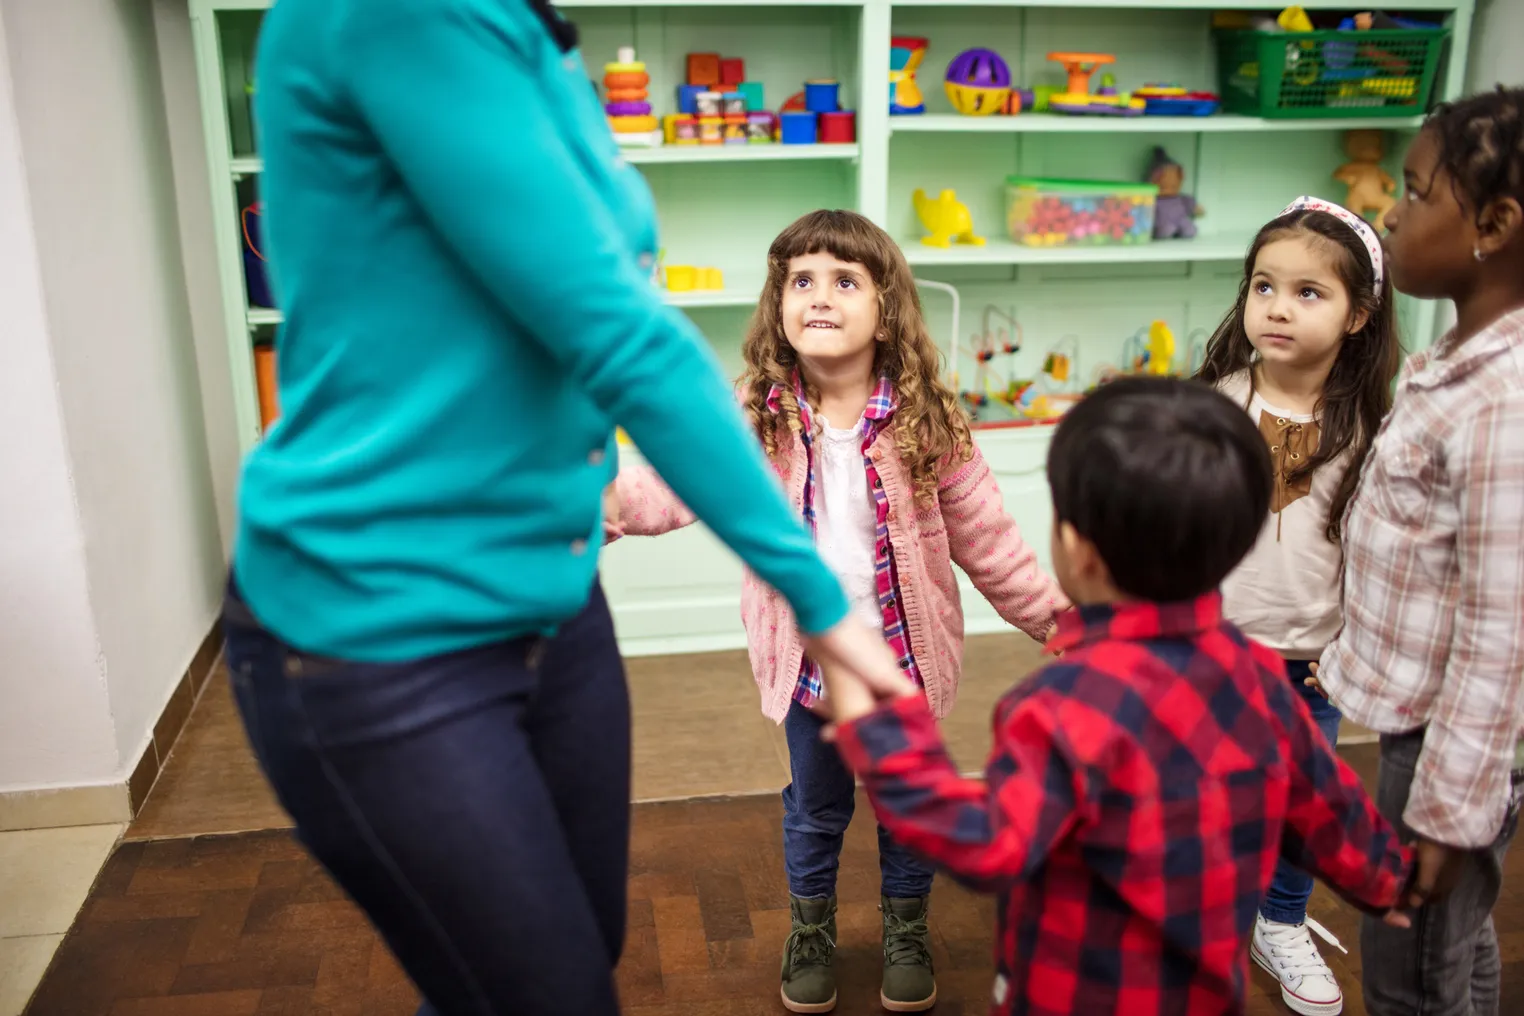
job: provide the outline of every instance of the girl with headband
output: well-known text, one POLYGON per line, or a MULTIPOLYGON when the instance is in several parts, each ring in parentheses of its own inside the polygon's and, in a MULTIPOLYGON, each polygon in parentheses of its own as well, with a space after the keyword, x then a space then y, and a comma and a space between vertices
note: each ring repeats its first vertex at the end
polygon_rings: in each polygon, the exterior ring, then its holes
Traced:
MULTIPOLYGON (((1243 405, 1269 445, 1274 472, 1272 506, 1256 546, 1223 585, 1225 615, 1247 635, 1277 651, 1328 743, 1336 742, 1341 713, 1315 689, 1312 665, 1341 628, 1341 521, 1375 433, 1391 405, 1391 385, 1401 360, 1390 287, 1379 238, 1370 225, 1343 207, 1302 196, 1262 228, 1249 249, 1237 300, 1210 340, 1199 377, 1243 405)), ((1321 926, 1306 917, 1313 877, 1282 860, 1259 912, 1250 957, 1279 980, 1286 1005, 1304 1016, 1332 1016, 1342 1010, 1342 991, 1313 941, 1311 930, 1339 945, 1321 926)))

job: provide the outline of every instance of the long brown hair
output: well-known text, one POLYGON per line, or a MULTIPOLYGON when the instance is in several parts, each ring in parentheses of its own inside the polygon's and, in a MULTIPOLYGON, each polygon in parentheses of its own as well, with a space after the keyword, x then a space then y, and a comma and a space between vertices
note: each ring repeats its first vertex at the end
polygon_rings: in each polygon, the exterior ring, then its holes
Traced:
POLYGON ((1350 297, 1351 321, 1363 311, 1367 316, 1361 328, 1347 334, 1326 380, 1315 410, 1321 428, 1318 450, 1287 477, 1294 484, 1348 450, 1350 461, 1331 502, 1326 529, 1328 540, 1339 542, 1342 519, 1372 440, 1392 403, 1391 386, 1400 366, 1402 352, 1398 336, 1389 271, 1385 273, 1378 292, 1369 254, 1352 228, 1328 212, 1300 209, 1276 218, 1260 230, 1247 254, 1237 300, 1210 340, 1196 379, 1214 384, 1247 369, 1252 392, 1255 352, 1244 328, 1244 314, 1259 252, 1268 243, 1296 237, 1309 237, 1335 252, 1335 268, 1350 297))
MULTIPOLYGON (((778 454, 778 421, 765 403, 772 388, 780 387, 782 415, 791 433, 799 436, 802 426, 792 381, 798 360, 784 333, 779 311, 791 259, 823 252, 841 261, 865 266, 878 292, 880 329, 887 337, 876 344, 875 371, 893 382, 897 401, 893 422, 895 447, 911 476, 917 501, 925 505, 936 501, 939 467, 954 456, 965 462, 972 456, 971 430, 953 391, 941 381, 942 355, 927 332, 919 295, 903 253, 886 232, 860 214, 844 210, 820 210, 805 215, 784 230, 769 247, 767 280, 743 345, 744 369, 739 380, 744 411, 770 459, 778 454)), ((806 398, 814 405, 819 394, 806 386, 806 398)))

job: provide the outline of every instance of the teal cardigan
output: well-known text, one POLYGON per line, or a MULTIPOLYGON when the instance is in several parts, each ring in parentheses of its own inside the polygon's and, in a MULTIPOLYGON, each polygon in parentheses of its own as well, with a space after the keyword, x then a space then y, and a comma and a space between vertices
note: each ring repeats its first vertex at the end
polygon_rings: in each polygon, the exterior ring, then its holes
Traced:
POLYGON ((266 170, 260 180, 272 281, 287 316, 276 342, 282 415, 244 465, 233 572, 244 597, 261 622, 298 649, 360 661, 403 661, 555 628, 585 607, 597 575, 602 491, 618 472, 613 427, 621 424, 673 489, 751 568, 788 598, 805 632, 820 633, 846 616, 846 600, 747 431, 708 344, 683 315, 664 305, 650 278, 656 237, 654 204, 642 177, 620 157, 578 53, 559 44, 548 21, 524 0, 281 0, 267 14, 259 43, 255 116, 266 170))

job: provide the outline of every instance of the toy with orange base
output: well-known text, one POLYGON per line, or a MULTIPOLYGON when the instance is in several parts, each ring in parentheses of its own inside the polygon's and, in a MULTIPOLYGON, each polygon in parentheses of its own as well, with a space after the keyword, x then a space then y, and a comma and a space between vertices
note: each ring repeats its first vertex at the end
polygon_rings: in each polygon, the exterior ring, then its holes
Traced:
POLYGON ((1050 111, 1070 114, 1089 115, 1137 116, 1142 114, 1146 106, 1145 101, 1118 91, 1104 80, 1101 92, 1093 95, 1089 90, 1089 82, 1092 75, 1099 67, 1115 63, 1116 56, 1109 54, 1071 52, 1049 52, 1046 59, 1064 64, 1067 75, 1067 86, 1063 92, 1052 95, 1048 98, 1047 106, 1050 111))

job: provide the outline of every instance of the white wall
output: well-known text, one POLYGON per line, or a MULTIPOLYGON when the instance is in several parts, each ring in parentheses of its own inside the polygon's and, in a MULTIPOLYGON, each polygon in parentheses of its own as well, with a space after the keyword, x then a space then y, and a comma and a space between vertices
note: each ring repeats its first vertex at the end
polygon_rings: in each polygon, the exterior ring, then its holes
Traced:
MULTIPOLYGON (((17 534, 57 553, 71 547, 88 583, 88 615, 109 708, 110 736, 103 745, 95 728, 85 762, 11 768, 0 763, 0 790, 38 783, 120 780, 141 755, 160 711, 216 617, 224 560, 184 268, 153 6, 138 0, 0 0, 7 33, 3 51, 19 134, 44 318, 15 336, 26 355, 50 361, 57 385, 36 386, 31 396, 63 419, 62 447, 36 446, 32 453, 72 480, 73 512, 37 510, 18 520, 17 534)), ((90 644, 71 629, 48 633, 38 650, 63 661, 90 644)), ((49 685, 32 692, 31 710, 3 710, 23 723, 61 704, 49 685)), ((7 673, 6 686, 26 683, 26 674, 7 673)), ((12 488, 11 476, 0 472, 0 486, 12 488)))
POLYGON ((1524 0, 1478 0, 1472 34, 1467 77, 1467 92, 1489 90, 1499 83, 1512 86, 1524 85, 1524 0))
POLYGON ((72 486, 43 301, 43 294, 10 78, 5 70, 8 30, 0 10, 0 307, 5 311, 0 343, 5 368, 0 371, 0 785, 33 787, 101 781, 118 769, 119 757, 89 603, 85 559, 72 486))

